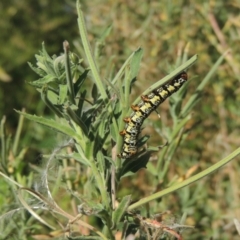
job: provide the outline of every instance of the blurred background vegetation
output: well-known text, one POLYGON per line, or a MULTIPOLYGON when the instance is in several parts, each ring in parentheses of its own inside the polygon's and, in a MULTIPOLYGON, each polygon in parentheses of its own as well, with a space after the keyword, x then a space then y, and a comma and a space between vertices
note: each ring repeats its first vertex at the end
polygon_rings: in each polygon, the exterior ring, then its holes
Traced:
MULTIPOLYGON (((199 170, 204 169, 223 158, 239 146, 240 142, 240 66, 240 57, 239 53, 240 43, 240 4, 238 0, 226 1, 222 0, 202 1, 185 0, 173 1, 164 0, 160 1, 95 0, 89 1, 82 0, 83 8, 90 40, 94 45, 109 25, 113 26, 102 49, 101 58, 99 62, 102 77, 107 73, 110 62, 115 64, 115 68, 119 69, 128 56, 139 47, 143 48, 144 53, 138 78, 133 90, 133 95, 137 96, 153 83, 167 74, 175 66, 177 57, 185 50, 189 56, 199 54, 198 62, 188 70, 190 81, 186 98, 190 96, 218 59, 225 51, 230 50, 215 75, 205 89, 204 94, 196 107, 189 127, 191 131, 178 154, 177 161, 173 163, 168 175, 170 179, 177 174, 184 177, 188 169, 195 165, 199 170)), ((40 49, 43 41, 50 55, 62 53, 62 44, 64 40, 68 40, 72 50, 81 53, 80 41, 77 23, 77 17, 74 0, 57 1, 35 0, 9 0, 0 2, 0 12, 1 16, 0 29, 1 34, 0 41, 1 48, 0 67, 0 117, 6 116, 6 132, 9 136, 15 134, 19 117, 13 110, 25 108, 27 112, 41 116, 52 114, 41 101, 39 95, 27 82, 35 80, 37 75, 29 68, 27 62, 35 62, 34 56, 40 49)), ((239 177, 240 167, 238 158, 217 172, 195 184, 199 189, 199 194, 193 206, 188 200, 187 206, 181 197, 185 195, 187 190, 191 200, 191 187, 178 191, 176 195, 166 196, 166 208, 180 215, 184 212, 186 208, 190 209, 190 216, 187 223, 197 227, 191 235, 186 234, 184 239, 229 239, 240 239, 233 222, 234 217, 240 220, 240 186, 239 177)), ((49 153, 57 143, 54 132, 36 124, 25 121, 18 148, 27 150, 22 158, 24 168, 20 173, 28 175, 30 171, 29 163, 38 164, 38 156, 42 153, 49 153)), ((151 189, 151 181, 145 178, 144 170, 138 172, 138 177, 131 182, 122 182, 130 189, 139 189, 139 198, 148 195, 151 189)), ((163 103, 159 109, 162 121, 167 125, 171 127, 171 121, 168 109, 168 103, 163 103)), ((2 188, 0 194, 0 205, 4 205, 4 210, 14 202, 10 196, 3 200, 1 196, 6 196, 7 189, 2 188)), ((154 145, 159 144, 159 138, 154 138, 154 127, 146 125, 145 131, 152 135, 150 142, 154 145)), ((158 121, 156 114, 152 114, 150 118, 154 121, 158 121)), ((13 170, 9 169, 9 175, 16 174, 17 169, 13 170)), ((10 165, 14 165, 14 158, 9 158, 10 165)), ((159 209, 160 213, 167 209, 159 209)))

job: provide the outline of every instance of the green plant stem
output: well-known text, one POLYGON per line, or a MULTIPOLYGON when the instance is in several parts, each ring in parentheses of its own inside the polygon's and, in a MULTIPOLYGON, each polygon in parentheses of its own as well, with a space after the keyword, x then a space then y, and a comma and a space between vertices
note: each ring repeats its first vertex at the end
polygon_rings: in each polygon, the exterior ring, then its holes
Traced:
POLYGON ((204 177, 212 173, 220 168, 232 160, 238 155, 240 154, 240 147, 233 152, 229 155, 215 164, 203 171, 199 173, 194 176, 187 179, 180 183, 178 183, 164 190, 157 193, 151 195, 151 196, 144 198, 133 204, 128 207, 128 211, 130 211, 141 206, 142 205, 147 203, 153 200, 163 197, 163 196, 182 188, 194 182, 199 180, 204 177))
MULTIPOLYGON (((91 170, 95 179, 97 185, 101 194, 103 204, 109 212, 110 207, 109 198, 106 188, 105 183, 104 185, 104 180, 101 176, 96 165, 96 161, 93 159, 91 157, 91 154, 89 154, 90 156, 88 156, 86 155, 87 160, 91 166, 91 170)), ((78 145, 75 146, 80 154, 82 153, 81 147, 78 145)))
POLYGON ((74 104, 75 104, 75 95, 72 79, 70 66, 69 57, 69 44, 66 40, 65 42, 64 40, 63 45, 65 56, 65 62, 66 78, 68 86, 69 94, 71 103, 74 104))
MULTIPOLYGON (((87 37, 87 33, 85 25, 84 17, 81 9, 81 5, 79 0, 76 3, 78 15, 78 24, 84 50, 85 53, 87 58, 88 63, 92 72, 92 74, 98 89, 103 100, 106 105, 108 104, 108 107, 107 108, 110 115, 113 114, 113 110, 111 104, 109 104, 108 103, 108 97, 106 92, 102 81, 95 61, 94 60, 91 49, 90 44, 87 37)), ((100 174, 96 166, 96 162, 92 160, 89 161, 91 161, 92 169, 94 175, 97 183, 98 183, 102 198, 102 200, 107 210, 110 210, 110 204, 108 200, 109 199, 107 193, 104 183, 104 180, 102 179, 100 174)), ((112 118, 113 126, 116 135, 118 132, 118 126, 116 118, 112 118)), ((114 188, 116 187, 111 187, 114 188)))
MULTIPOLYGON (((92 231, 93 231, 97 234, 103 238, 101 239, 107 240, 107 238, 99 231, 95 228, 93 227, 89 224, 83 221, 77 217, 75 217, 66 212, 61 208, 58 206, 56 202, 49 201, 49 200, 42 195, 37 192, 36 192, 31 189, 22 187, 18 189, 18 198, 22 204, 32 215, 34 217, 40 221, 40 222, 53 229, 56 229, 50 225, 36 213, 35 213, 34 209, 32 209, 24 199, 21 192, 24 191, 26 191, 37 199, 44 203, 44 205, 45 205, 52 209, 53 212, 63 216, 64 217, 68 219, 70 223, 72 223, 76 222, 80 225, 87 228, 92 231)), ((44 209, 44 208, 45 207, 41 208, 44 209)))
POLYGON ((41 93, 41 97, 44 103, 60 118, 63 117, 61 112, 51 103, 51 100, 50 102, 47 96, 47 93, 48 89, 47 85, 45 86, 43 86, 41 93))
POLYGON ((219 58, 211 69, 206 76, 201 82, 197 88, 194 94, 190 97, 189 101, 185 104, 181 112, 182 117, 183 116, 186 116, 193 107, 198 101, 199 100, 199 96, 203 89, 210 80, 213 75, 216 71, 222 62, 225 58, 225 57, 229 52, 229 50, 227 50, 223 55, 219 57, 219 58))
MULTIPOLYGON (((168 82, 176 76, 183 71, 187 69, 197 61, 197 55, 195 55, 183 64, 177 68, 169 74, 160 80, 158 81, 142 93, 142 95, 146 95, 153 91, 155 89, 156 89, 161 86, 168 82)), ((139 98, 136 98, 133 104, 135 105, 136 104, 141 100, 141 97, 137 97, 139 98)))
MULTIPOLYGON (((105 103, 107 105, 108 97, 104 87, 103 83, 99 74, 99 73, 96 62, 94 60, 91 49, 90 44, 87 37, 87 33, 86 29, 85 24, 83 13, 81 7, 80 1, 78 0, 76 4, 78 15, 78 24, 81 38, 85 54, 86 54, 87 60, 89 65, 92 72, 92 74, 98 89, 105 103)), ((118 127, 117 122, 115 118, 112 118, 114 130, 116 134, 118 131, 118 127)), ((110 104, 108 107, 108 111, 111 115, 113 112, 113 110, 110 104)))
POLYGON ((170 141, 169 146, 165 147, 162 152, 158 160, 157 165, 157 172, 160 172, 160 174, 158 177, 158 179, 163 179, 168 169, 168 165, 170 164, 164 164, 164 168, 162 170, 161 167, 163 166, 163 162, 166 154, 167 152, 170 153, 166 162, 169 162, 173 155, 176 149, 176 145, 174 139, 176 139, 177 136, 181 130, 185 125, 191 118, 191 115, 188 115, 177 124, 172 133, 170 141))
POLYGON ((0 137, 1 135, 1 156, 0 167, 5 171, 3 172, 7 172, 6 165, 6 145, 5 132, 5 128, 4 128, 6 120, 6 116, 3 116, 1 122, 0 137))
POLYGON ((86 126, 82 120, 82 119, 78 117, 74 111, 69 107, 68 108, 67 106, 66 111, 68 115, 77 125, 81 127, 82 131, 84 134, 84 136, 87 136, 88 132, 88 130, 86 126))
POLYGON ((78 0, 76 4, 78 15, 78 24, 81 38, 85 53, 91 70, 95 80, 97 86, 100 93, 104 100, 108 99, 107 98, 107 95, 97 68, 96 62, 94 60, 89 42, 87 38, 87 33, 85 25, 84 17, 82 11, 80 1, 78 0))
MULTIPOLYGON (((18 146, 21 132, 22 130, 23 125, 24 117, 23 115, 20 115, 18 124, 16 134, 14 139, 13 148, 13 153, 15 157, 16 155, 18 146)), ((22 109, 22 112, 25 112, 25 109, 22 109)))
POLYGON ((118 72, 115 76, 113 80, 112 81, 113 86, 118 80, 119 79, 120 79, 123 74, 123 72, 127 65, 129 64, 135 53, 136 52, 133 52, 124 63, 118 72))

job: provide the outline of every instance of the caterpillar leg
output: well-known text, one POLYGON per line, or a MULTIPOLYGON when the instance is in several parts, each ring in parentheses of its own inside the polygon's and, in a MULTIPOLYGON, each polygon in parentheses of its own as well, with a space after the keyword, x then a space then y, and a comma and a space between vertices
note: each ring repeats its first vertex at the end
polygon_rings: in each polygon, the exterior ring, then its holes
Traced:
POLYGON ((139 111, 140 109, 141 108, 137 105, 131 105, 132 110, 135 111, 139 111))
POLYGON ((118 157, 120 157, 124 159, 130 158, 137 153, 137 149, 136 146, 129 146, 129 145, 125 143, 124 142, 122 151, 119 155, 118 153, 118 157))

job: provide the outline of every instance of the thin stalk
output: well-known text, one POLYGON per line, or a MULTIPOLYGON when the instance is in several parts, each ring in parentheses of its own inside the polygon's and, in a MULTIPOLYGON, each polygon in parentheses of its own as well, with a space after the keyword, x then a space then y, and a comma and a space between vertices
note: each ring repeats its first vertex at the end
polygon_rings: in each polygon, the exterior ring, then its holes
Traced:
POLYGON ((115 76, 113 80, 112 81, 113 86, 117 81, 123 74, 123 71, 130 62, 135 53, 136 52, 133 52, 124 63, 118 72, 115 76))
POLYGON ((0 137, 1 135, 1 156, 0 167, 5 171, 3 172, 7 172, 6 165, 7 165, 6 162, 6 143, 5 134, 5 130, 4 126, 6 121, 6 116, 3 116, 1 122, 0 137))
MULTIPOLYGON (((159 87, 163 85, 171 80, 180 73, 188 68, 195 63, 197 59, 197 55, 195 55, 183 64, 177 68, 169 74, 160 80, 158 81, 142 93, 142 95, 146 95, 153 91, 153 90, 158 88, 159 87)), ((136 104, 141 100, 139 96, 138 98, 136 98, 133 104, 135 105, 136 104)))
POLYGON ((163 179, 168 169, 168 167, 165 163, 164 168, 165 169, 161 169, 164 158, 166 153, 172 152, 171 149, 175 146, 173 146, 175 143, 173 141, 177 136, 181 130, 185 125, 191 118, 191 117, 189 114, 188 116, 181 120, 174 129, 171 136, 170 142, 168 147, 166 147, 166 150, 162 152, 161 156, 160 156, 158 161, 157 164, 157 172, 159 172, 161 173, 159 177, 159 179, 163 179))
POLYGON ((91 70, 95 80, 97 86, 100 93, 104 100, 108 99, 107 98, 107 95, 103 84, 95 61, 94 60, 89 42, 87 36, 87 32, 86 30, 84 18, 81 6, 80 1, 78 0, 76 5, 78 14, 78 22, 80 34, 85 53, 91 70))
MULTIPOLYGON (((80 1, 78 0, 76 4, 78 15, 78 24, 81 38, 85 54, 86 54, 87 60, 89 65, 92 72, 92 74, 98 89, 105 103, 106 105, 108 97, 106 92, 98 70, 97 65, 93 57, 90 44, 87 37, 87 33, 85 23, 83 14, 81 6, 80 1)), ((118 127, 117 122, 115 118, 112 118, 114 130, 116 134, 117 130, 118 132, 118 127)), ((110 104, 108 107, 108 111, 111 115, 113 112, 113 110, 110 104)))
POLYGON ((128 207, 128 211, 130 211, 143 205, 153 200, 155 200, 175 191, 180 189, 194 182, 199 180, 204 177, 212 173, 222 167, 226 164, 228 163, 240 154, 240 147, 233 152, 229 155, 215 164, 203 171, 187 179, 180 183, 178 183, 164 190, 157 193, 151 195, 151 196, 144 198, 133 204, 128 207))
POLYGON ((72 104, 75 104, 75 94, 72 80, 70 64, 69 57, 69 44, 66 40, 65 42, 64 40, 63 45, 65 56, 65 64, 66 78, 69 92, 70 100, 72 104))
MULTIPOLYGON (((89 41, 88 41, 84 18, 83 13, 81 7, 80 1, 78 0, 76 4, 77 5, 78 19, 78 24, 83 46, 87 59, 89 65, 94 79, 101 96, 106 105, 108 101, 108 97, 106 92, 98 70, 97 65, 93 57, 89 41)), ((99 188, 101 193, 102 199, 107 210, 108 209, 110 208, 107 192, 105 188, 104 181, 99 173, 94 161, 91 161, 92 169, 93 172, 97 183, 99 184, 99 188)), ((118 133, 118 126, 116 118, 112 118, 113 127, 116 135, 117 131, 118 133)), ((107 109, 110 115, 114 112, 113 111, 112 106, 109 104, 107 109)), ((112 186, 112 189, 115 189, 115 186, 112 186)))
POLYGON ((60 118, 63 117, 61 112, 53 105, 51 101, 50 102, 47 96, 48 87, 47 86, 43 86, 41 93, 41 97, 43 101, 50 109, 51 110, 60 118))
MULTIPOLYGON (((106 210, 110 210, 108 208, 110 208, 109 202, 109 198, 105 187, 104 181, 101 176, 96 165, 96 164, 95 160, 90 157, 92 156, 86 156, 87 159, 91 166, 91 170, 98 186, 99 190, 101 194, 102 199, 102 203, 103 201, 104 203, 105 208, 106 206, 106 210)), ((79 145, 76 145, 78 152, 82 152, 82 151, 79 145)))
MULTIPOLYGON (((16 133, 13 144, 13 153, 15 157, 16 155, 18 146, 21 132, 22 130, 23 125, 24 117, 23 115, 20 115, 18 124, 16 133)), ((22 109, 22 112, 25 112, 25 109, 22 109)))
POLYGON ((229 50, 227 50, 216 62, 210 70, 206 76, 201 82, 197 88, 194 94, 190 97, 189 101, 185 104, 181 112, 181 115, 184 116, 188 114, 189 112, 197 102, 199 98, 199 96, 205 86, 210 80, 214 73, 215 73, 219 66, 225 58, 225 55, 229 53, 229 50))
MULTIPOLYGON (((77 217, 71 215, 67 212, 66 212, 61 208, 59 207, 55 201, 50 201, 42 195, 30 189, 22 187, 23 188, 18 189, 18 198, 22 204, 32 215, 34 217, 44 224, 49 227, 51 227, 48 223, 41 218, 36 212, 35 214, 34 208, 31 207, 24 199, 22 195, 21 191, 25 191, 30 194, 43 203, 44 203, 44 205, 50 207, 46 209, 48 209, 51 208, 53 212, 58 214, 68 219, 69 220, 69 224, 78 223, 78 225, 80 225, 87 228, 92 231, 93 231, 97 234, 103 238, 101 239, 107 240, 107 238, 99 231, 95 228, 89 224, 83 221, 77 217)), ((39 209, 43 209, 44 211, 44 207, 39 207, 39 209)), ((53 227, 52 227, 53 229, 55 228, 53 227)))

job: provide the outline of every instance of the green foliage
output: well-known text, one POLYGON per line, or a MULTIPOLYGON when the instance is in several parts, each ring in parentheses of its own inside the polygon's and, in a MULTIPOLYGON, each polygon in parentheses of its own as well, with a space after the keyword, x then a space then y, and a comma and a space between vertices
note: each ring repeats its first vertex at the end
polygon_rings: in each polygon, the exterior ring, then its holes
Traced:
MULTIPOLYGON (((238 215, 234 214, 238 202, 231 203, 239 185, 236 176, 239 168, 234 161, 226 171, 219 171, 207 179, 200 180, 236 157, 240 150, 233 151, 238 145, 238 120, 237 89, 238 73, 237 40, 236 10, 239 3, 219 1, 204 2, 180 1, 175 3, 166 1, 138 3, 138 1, 121 2, 103 1, 96 7, 96 1, 89 1, 84 4, 77 3, 78 21, 82 46, 79 40, 74 41, 75 51, 71 52, 67 40, 63 44, 63 54, 49 55, 49 42, 47 40, 48 52, 43 44, 42 50, 36 55, 36 64, 29 63, 30 68, 38 74, 39 78, 28 83, 40 93, 42 101, 55 117, 38 116, 16 111, 21 114, 16 135, 13 139, 6 133, 5 116, 1 123, 1 176, 5 179, 0 183, 2 195, 6 196, 7 202, 0 198, 0 203, 4 206, 1 217, 1 237, 16 239, 43 238, 61 238, 64 234, 70 239, 125 239, 130 232, 134 232, 137 239, 168 239, 179 238, 181 234, 186 239, 232 239, 239 236, 234 227, 226 230, 224 226, 234 220, 235 225, 239 226, 238 215), (160 112, 161 122, 154 113, 145 122, 146 127, 138 143, 140 153, 128 161, 116 157, 122 147, 122 138, 118 132, 125 127, 122 119, 132 113, 129 105, 139 103, 139 93, 146 94, 169 80, 184 69, 188 69, 190 79, 186 85, 169 99, 169 110, 160 112), (50 155, 42 155, 45 163, 40 166, 29 164, 27 148, 22 148, 24 139, 20 134, 23 130, 23 117, 40 124, 55 132, 54 138, 44 138, 44 142, 55 140, 59 144, 50 155), (153 83, 147 80, 159 78, 159 71, 169 74, 161 80, 153 83), (88 35, 86 29, 82 9, 88 18, 88 35), (195 53, 199 54, 198 64, 191 66, 196 60, 196 56, 186 60, 195 53), (166 209, 170 209, 169 218, 164 220, 164 213, 166 209), (142 48, 132 52, 131 48, 136 49, 139 44, 145 50, 144 59, 142 48), (89 39, 100 37, 95 44, 90 43, 89 39), (183 215, 181 220, 174 218, 174 214, 183 215), (188 225, 197 227, 182 232, 188 225), (168 66, 167 62, 175 62, 174 66, 168 66), (159 141, 163 137, 164 144, 160 146, 159 141), (33 176, 33 169, 40 177, 33 176), (196 181, 194 188, 188 185, 196 181), (87 13, 89 7, 91 14, 87 13), (230 45, 232 52, 228 50, 230 45)), ((21 56, 24 63, 33 54, 33 50, 26 56, 21 56)), ((20 60, 14 57, 12 66, 18 66, 20 60)), ((21 134, 30 138, 33 134, 37 136, 35 128, 33 133, 21 134)), ((64 22, 61 14, 59 28, 64 22)), ((38 145, 38 151, 42 152, 42 146, 38 145)), ((41 116, 43 111, 35 110, 41 116)), ((11 46, 3 52, 15 48, 11 46)), ((38 3, 44 5, 44 0, 38 3)))
MULTIPOLYGON (((32 80, 35 76, 33 72, 28 66, 26 62, 34 60, 34 54, 38 51, 39 47, 44 40, 48 45, 48 50, 51 54, 61 51, 62 41, 67 37, 71 38, 78 34, 77 28, 70 27, 76 24, 76 20, 73 16, 75 10, 74 1, 62 1, 61 4, 51 1, 40 0, 36 2, 35 0, 19 1, 11 0, 0 2, 0 14, 3 20, 0 24, 1 39, 0 40, 1 48, 0 71, 0 114, 8 117, 6 124, 12 133, 17 125, 18 118, 13 109, 20 109, 27 106, 28 111, 34 111, 41 116, 46 108, 44 104, 38 101, 38 96, 34 90, 26 83, 32 80)), ((41 144, 36 134, 32 136, 30 141, 36 143, 36 148, 41 144)), ((45 131, 39 132, 39 136, 50 137, 45 131)), ((24 132, 33 130, 24 126, 24 132)), ((28 145, 28 139, 26 139, 26 145, 28 145)))

